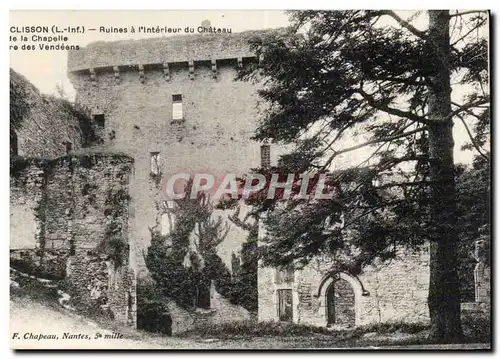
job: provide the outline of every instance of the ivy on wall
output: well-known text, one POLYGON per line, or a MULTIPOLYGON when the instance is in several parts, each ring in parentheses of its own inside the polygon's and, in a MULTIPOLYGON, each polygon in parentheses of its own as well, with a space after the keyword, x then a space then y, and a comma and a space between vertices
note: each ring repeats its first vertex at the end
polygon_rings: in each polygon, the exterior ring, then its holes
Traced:
POLYGON ((51 115, 76 120, 77 124, 77 129, 81 135, 81 147, 89 147, 99 142, 99 138, 96 131, 95 125, 91 118, 89 109, 77 103, 73 103, 67 100, 62 92, 60 98, 54 96, 41 94, 38 89, 34 86, 23 76, 10 69, 10 138, 11 142, 10 151, 11 155, 17 155, 17 131, 21 129, 29 114, 34 111, 33 118, 37 117, 36 113, 42 106, 36 104, 42 100, 45 105, 51 104, 56 106, 55 112, 51 115))
POLYGON ((23 120, 28 113, 31 109, 31 105, 28 101, 28 89, 31 84, 20 76, 14 70, 10 69, 10 123, 11 131, 20 129, 22 125, 23 120))
POLYGON ((127 191, 122 188, 110 188, 107 193, 105 203, 104 214, 107 219, 107 223, 105 233, 105 239, 101 244, 101 248, 113 261, 115 268, 122 266, 128 257, 129 247, 125 237, 123 225, 128 223, 123 221, 123 218, 127 218, 124 213, 127 209, 130 197, 127 191))
POLYGON ((151 245, 148 249, 145 258, 147 266, 153 278, 166 296, 174 300, 179 306, 188 310, 193 310, 197 308, 208 308, 210 303, 210 286, 213 281, 216 291, 236 305, 238 303, 236 285, 230 270, 224 263, 217 253, 217 245, 225 239, 228 233, 228 225, 220 218, 216 219, 212 218, 214 208, 208 197, 201 196, 196 199, 184 199, 177 202, 175 214, 176 222, 174 230, 164 237, 155 230, 151 229, 151 245), (196 239, 196 251, 190 244, 190 236, 196 239))

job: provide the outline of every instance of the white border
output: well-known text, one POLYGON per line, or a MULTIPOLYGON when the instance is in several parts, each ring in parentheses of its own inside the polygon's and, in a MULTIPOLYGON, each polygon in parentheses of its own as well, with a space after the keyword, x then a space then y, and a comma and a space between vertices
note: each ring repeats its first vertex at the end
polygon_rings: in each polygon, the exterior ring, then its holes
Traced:
MULTIPOLYGON (((338 9, 353 8, 371 8, 375 5, 379 8, 407 9, 458 8, 462 9, 471 8, 492 9, 494 15, 498 16, 499 1, 479 1, 449 0, 440 2, 425 0, 417 2, 385 1, 351 1, 347 2, 303 1, 291 0, 274 2, 272 5, 269 1, 253 0, 255 1, 242 3, 233 1, 205 2, 198 1, 192 2, 185 1, 181 2, 183 9, 243 9, 277 9, 316 9, 333 7, 338 9)), ((68 9, 121 9, 180 9, 176 7, 168 7, 166 1, 120 1, 119 6, 103 1, 88 0, 85 2, 71 3, 66 0, 33 1, 17 1, 10 0, 2 2, 2 28, 4 32, 3 40, 0 46, 3 52, 2 61, 5 61, 0 73, 2 86, 3 116, 1 132, 3 148, 0 152, 0 164, 6 172, 9 165, 8 148, 8 95, 7 89, 9 56, 7 30, 9 9, 68 9)), ((2 252, 5 257, 1 279, 0 288, 7 288, 8 259, 9 195, 9 183, 8 178, 6 174, 0 177, 1 184, 0 199, 4 251, 2 252)), ((8 307, 9 303, 8 292, 4 289, 0 309, 4 321, 0 335, 2 342, 1 347, 8 357, 15 355, 10 349, 9 330, 5 322, 9 320, 8 307)), ((499 57, 494 56, 495 62, 491 65, 496 71, 499 57)), ((491 38, 495 40, 494 48, 498 48, 498 35, 491 38)), ((495 97, 493 103, 498 104, 498 91, 494 91, 495 97)), ((496 216, 492 219, 493 223, 499 223, 498 210, 496 216)), ((164 353, 170 357, 177 357, 179 353, 164 353)), ((495 254, 498 259, 498 249, 500 245, 495 245, 496 250, 495 254)), ((88 353, 94 356, 100 357, 102 353, 88 353)), ((496 125, 494 138, 499 130, 500 126, 496 125)), ((336 356, 344 356, 348 353, 335 353, 336 356)), ((274 354, 258 353, 260 357, 274 354)), ((443 353, 443 355, 455 356, 455 353, 443 353)), ((497 190, 494 200, 498 200, 499 191, 497 190)), ((144 355, 144 353, 131 354, 137 357, 144 355)), ((118 357, 124 353, 114 353, 118 357)))

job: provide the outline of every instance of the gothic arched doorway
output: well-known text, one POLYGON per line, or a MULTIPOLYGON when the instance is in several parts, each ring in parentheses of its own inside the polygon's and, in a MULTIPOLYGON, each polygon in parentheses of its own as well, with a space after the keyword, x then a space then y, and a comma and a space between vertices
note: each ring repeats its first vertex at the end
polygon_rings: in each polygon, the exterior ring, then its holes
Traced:
POLYGON ((346 279, 338 278, 329 285, 326 291, 327 321, 327 325, 330 326, 336 325, 350 327, 355 326, 356 317, 355 300, 355 293, 351 284, 346 279))

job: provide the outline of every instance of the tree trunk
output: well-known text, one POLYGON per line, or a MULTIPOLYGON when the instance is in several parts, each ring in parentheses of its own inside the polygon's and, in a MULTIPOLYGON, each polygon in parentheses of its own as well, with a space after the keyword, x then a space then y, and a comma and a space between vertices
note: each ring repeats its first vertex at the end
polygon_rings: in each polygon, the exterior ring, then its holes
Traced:
POLYGON ((453 126, 453 118, 446 119, 452 110, 451 105, 450 66, 449 11, 429 11, 429 22, 427 48, 433 59, 434 70, 429 88, 429 119, 431 123, 429 127, 429 150, 431 189, 430 267, 430 280, 428 302, 431 322, 430 339, 437 342, 459 342, 462 338, 462 332, 460 314, 460 295, 457 268, 457 250, 458 238, 456 228, 457 219, 456 212, 456 190, 455 186, 453 153, 454 143, 452 130, 453 126))

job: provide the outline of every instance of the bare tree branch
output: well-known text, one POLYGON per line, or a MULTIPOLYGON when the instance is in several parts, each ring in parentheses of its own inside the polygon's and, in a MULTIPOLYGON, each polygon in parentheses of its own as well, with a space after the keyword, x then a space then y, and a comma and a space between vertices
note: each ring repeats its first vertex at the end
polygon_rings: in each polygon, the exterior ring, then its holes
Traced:
POLYGON ((334 152, 327 161, 324 167, 328 166, 334 158, 341 154, 352 151, 374 144, 382 142, 388 142, 400 138, 406 137, 411 135, 417 133, 427 130, 426 126, 402 133, 389 137, 382 138, 376 139, 354 146, 343 149, 339 151, 334 151, 334 152))
POLYGON ((379 110, 399 117, 406 118, 412 121, 424 124, 428 123, 427 119, 419 116, 410 112, 405 111, 390 107, 386 105, 376 101, 372 95, 367 93, 361 88, 355 90, 373 107, 379 110))
MULTIPOLYGON (((471 116, 472 116, 481 121, 483 119, 479 117, 479 116, 469 109, 464 109, 464 113, 465 112, 471 116)), ((452 101, 452 105, 457 106, 455 107, 460 107, 461 105, 457 103, 453 102, 452 101)), ((475 107, 481 108, 481 106, 477 106, 475 107)))
POLYGON ((239 217, 240 211, 240 207, 237 207, 235 211, 232 215, 228 215, 229 220, 235 224, 237 226, 247 231, 251 232, 257 230, 258 230, 258 223, 256 222, 252 224, 245 221, 248 217, 247 215, 243 221, 239 217))
POLYGON ((458 12, 454 14, 450 15, 450 18, 458 16, 461 16, 469 14, 480 13, 488 13, 488 10, 467 10, 469 11, 458 12))
POLYGON ((459 107, 458 108, 449 113, 446 117, 440 120, 435 120, 432 122, 443 122, 443 123, 448 121, 459 114, 464 111, 466 111, 472 108, 489 103, 489 97, 486 97, 486 98, 473 102, 461 105, 456 105, 459 107))
POLYGON ((487 19, 485 17, 480 24, 478 24, 468 31, 465 35, 461 36, 458 40, 455 41, 449 46, 453 47, 459 42, 461 41, 471 34, 472 32, 476 30, 480 27, 485 23, 487 19))
POLYGON ((407 21, 403 19, 394 12, 395 11, 389 10, 382 10, 378 12, 378 13, 382 15, 387 15, 391 17, 398 22, 401 26, 409 31, 416 36, 423 39, 425 36, 425 32, 417 29, 407 21))
POLYGON ((491 159, 487 155, 483 153, 481 148, 477 143, 473 137, 473 136, 469 128, 464 119, 461 115, 457 115, 458 118, 460 119, 468 134, 469 138, 471 141, 477 152, 484 158, 489 161, 491 159))

